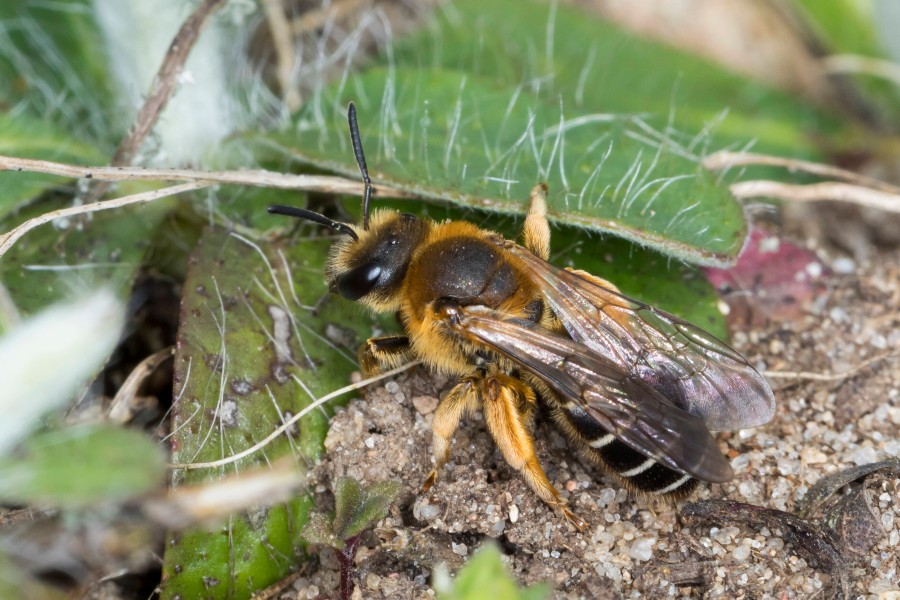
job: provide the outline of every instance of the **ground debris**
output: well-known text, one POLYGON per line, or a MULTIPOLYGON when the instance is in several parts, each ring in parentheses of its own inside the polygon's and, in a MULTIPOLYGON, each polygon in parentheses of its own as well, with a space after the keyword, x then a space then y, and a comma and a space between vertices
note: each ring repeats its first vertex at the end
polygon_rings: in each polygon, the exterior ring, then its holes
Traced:
POLYGON ((843 597, 849 597, 849 576, 846 562, 841 554, 819 528, 798 516, 782 511, 743 503, 717 500, 709 500, 701 502, 684 504, 681 515, 690 521, 695 520, 710 521, 723 524, 737 524, 760 530, 764 528, 782 532, 781 538, 794 545, 798 552, 815 566, 819 566, 831 575, 839 588, 843 597))
MULTIPOLYGON (((737 476, 731 483, 701 487, 692 500, 746 503, 764 510, 796 514, 808 507, 823 512, 814 536, 808 536, 802 519, 750 528, 724 521, 706 531, 684 526, 672 501, 635 498, 578 457, 545 419, 537 418, 536 449, 549 478, 591 528, 582 534, 539 501, 499 454, 479 413, 466 418, 455 435, 451 459, 428 494, 421 494, 421 486, 431 469, 431 423, 434 403, 453 382, 437 380, 420 367, 382 387, 373 386, 334 417, 325 458, 312 474, 320 511, 329 509, 331 482, 348 473, 364 482, 392 479, 401 482, 401 498, 359 551, 365 598, 429 598, 432 568, 444 560, 452 572, 488 540, 499 544, 511 573, 524 585, 549 580, 557 598, 632 597, 757 597, 804 598, 822 596, 829 588, 843 591, 839 573, 849 573, 847 587, 855 596, 900 590, 900 478, 887 467, 872 473, 868 465, 900 457, 900 355, 893 355, 837 381, 776 379, 777 414, 771 423, 755 430, 717 434, 737 476), (850 469, 845 475, 835 475, 823 498, 816 499, 829 476, 850 469), (859 526, 864 537, 850 540, 859 526), (867 495, 852 496, 863 485, 867 495), (799 550, 785 551, 790 542, 799 550)), ((732 344, 760 369, 839 374, 900 344, 900 255, 885 252, 878 261, 858 264, 851 275, 834 268, 825 293, 817 297, 800 318, 733 334, 732 344)), ((336 567, 323 557, 321 568, 307 579, 324 596, 330 596, 329 581, 336 582, 336 567)))

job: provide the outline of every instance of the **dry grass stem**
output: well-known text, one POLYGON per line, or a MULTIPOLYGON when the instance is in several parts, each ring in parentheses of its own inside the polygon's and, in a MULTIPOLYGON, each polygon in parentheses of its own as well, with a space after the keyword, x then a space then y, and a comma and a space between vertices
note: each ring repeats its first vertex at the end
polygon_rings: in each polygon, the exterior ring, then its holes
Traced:
POLYGON ((766 180, 756 180, 735 183, 730 186, 730 190, 735 197, 742 200, 761 197, 774 198, 786 201, 803 202, 838 201, 900 214, 900 194, 890 193, 856 185, 834 182, 828 182, 804 185, 790 184, 766 180))
POLYGON ((735 167, 756 165, 781 167, 793 172, 804 172, 823 177, 827 177, 894 194, 900 194, 900 188, 876 179, 870 178, 848 170, 825 164, 808 161, 754 153, 721 151, 705 157, 702 162, 704 168, 717 171, 735 167))
POLYGON ((147 357, 138 364, 131 372, 117 392, 112 401, 107 412, 108 418, 115 423, 122 424, 130 422, 141 407, 137 394, 145 379, 150 376, 164 361, 174 357, 174 346, 169 346, 147 357))
POLYGON ((207 187, 215 184, 209 182, 197 181, 122 197, 48 212, 31 219, 0 236, 0 258, 4 255, 20 238, 33 229, 41 225, 57 219, 117 208, 132 205, 148 203, 162 198, 207 187))
MULTIPOLYGON (((25 222, 4 234, 0 235, 0 256, 4 255, 23 235, 36 227, 56 219, 149 202, 166 197, 219 184, 229 184, 353 195, 362 195, 364 188, 363 183, 335 176, 296 175, 260 170, 207 172, 185 169, 146 169, 138 167, 88 167, 47 161, 0 156, 0 170, 37 172, 73 178, 87 178, 108 181, 188 181, 186 183, 165 188, 48 212, 25 222)), ((414 195, 391 187, 376 186, 375 193, 384 197, 409 198, 414 195)))
POLYGON ((207 523, 255 506, 266 506, 289 499, 305 482, 306 476, 289 456, 272 465, 228 477, 222 480, 198 485, 186 486, 171 490, 163 498, 151 498, 144 502, 143 511, 153 520, 171 529, 182 529, 200 523, 207 523))
POLYGON ((860 371, 874 364, 894 356, 900 355, 900 350, 894 350, 868 359, 853 367, 840 373, 830 374, 799 371, 764 371, 763 376, 774 379, 797 379, 830 382, 842 381, 854 375, 860 371))
MULTIPOLYGON (((37 172, 72 178, 89 178, 107 181, 182 181, 203 182, 207 184, 227 184, 321 192, 335 194, 362 195, 364 188, 362 182, 337 176, 304 175, 290 174, 261 170, 217 171, 202 171, 187 169, 149 169, 138 167, 90 167, 47 161, 4 156, 0 155, 0 170, 37 172)), ((410 198, 415 196, 401 190, 385 186, 375 186, 374 191, 381 197, 410 198)))
POLYGON ((824 70, 829 73, 840 74, 844 73, 870 75, 887 80, 900 86, 900 65, 892 61, 866 56, 846 54, 826 56, 822 61, 824 70))
POLYGON ((264 0, 262 3, 276 56, 277 64, 276 72, 282 95, 282 99, 291 113, 295 111, 301 106, 301 98, 299 92, 291 80, 295 69, 296 55, 291 35, 291 27, 285 14, 282 0, 264 0))

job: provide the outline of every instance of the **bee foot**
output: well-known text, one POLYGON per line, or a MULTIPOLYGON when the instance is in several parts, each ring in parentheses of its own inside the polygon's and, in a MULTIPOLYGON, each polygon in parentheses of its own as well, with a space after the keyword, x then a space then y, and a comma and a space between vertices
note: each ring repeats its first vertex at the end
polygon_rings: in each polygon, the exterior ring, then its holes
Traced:
POLYGON ((589 523, 564 506, 561 506, 560 510, 565 518, 580 532, 586 531, 589 527, 589 523))
POLYGON ((427 493, 435 483, 437 478, 437 470, 433 470, 429 475, 425 481, 422 486, 422 493, 427 493))

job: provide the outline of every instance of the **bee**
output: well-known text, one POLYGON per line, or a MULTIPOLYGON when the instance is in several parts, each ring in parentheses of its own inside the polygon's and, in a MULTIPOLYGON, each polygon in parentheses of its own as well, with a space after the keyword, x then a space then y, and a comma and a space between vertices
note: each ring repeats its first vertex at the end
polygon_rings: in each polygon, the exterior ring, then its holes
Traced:
POLYGON ((463 416, 481 407, 489 430, 505 460, 543 501, 561 513, 580 531, 588 524, 573 512, 545 474, 535 450, 532 432, 537 414, 546 415, 577 450, 633 492, 683 498, 702 481, 720 483, 733 479, 732 469, 710 432, 756 427, 769 421, 774 413, 774 396, 766 380, 733 348, 693 324, 621 294, 613 284, 586 272, 557 267, 549 262, 550 236, 546 205, 547 186, 539 183, 531 192, 520 244, 464 221, 435 222, 419 216, 382 209, 370 212, 372 187, 361 143, 354 104, 347 109, 351 140, 364 185, 361 224, 342 223, 315 212, 288 206, 269 206, 269 212, 297 217, 323 225, 340 234, 327 259, 326 278, 330 291, 380 313, 396 313, 405 333, 369 339, 358 352, 361 368, 368 376, 417 358, 430 369, 457 377, 457 383, 440 401, 433 418, 433 469, 422 488, 428 492, 450 457, 452 439, 463 416))

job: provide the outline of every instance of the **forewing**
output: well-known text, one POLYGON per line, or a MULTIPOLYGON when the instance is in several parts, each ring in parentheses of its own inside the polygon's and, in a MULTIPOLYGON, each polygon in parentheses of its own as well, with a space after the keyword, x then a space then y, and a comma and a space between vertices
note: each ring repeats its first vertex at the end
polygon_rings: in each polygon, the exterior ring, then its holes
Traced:
POLYGON ((739 354, 722 341, 689 322, 622 295, 576 273, 555 266, 535 256, 522 247, 510 243, 507 249, 520 259, 541 285, 544 296, 573 339, 622 367, 692 414, 702 418, 711 431, 722 431, 754 427, 767 423, 774 415, 774 395, 765 378, 739 354))
POLYGON ((597 354, 578 342, 557 335, 529 321, 503 318, 498 313, 482 307, 462 308, 452 328, 468 339, 487 346, 518 364, 550 385, 564 400, 564 405, 572 402, 627 445, 669 467, 705 481, 722 482, 730 480, 733 475, 730 465, 723 457, 703 420, 668 402, 665 397, 641 380, 629 375, 621 366, 597 354))

